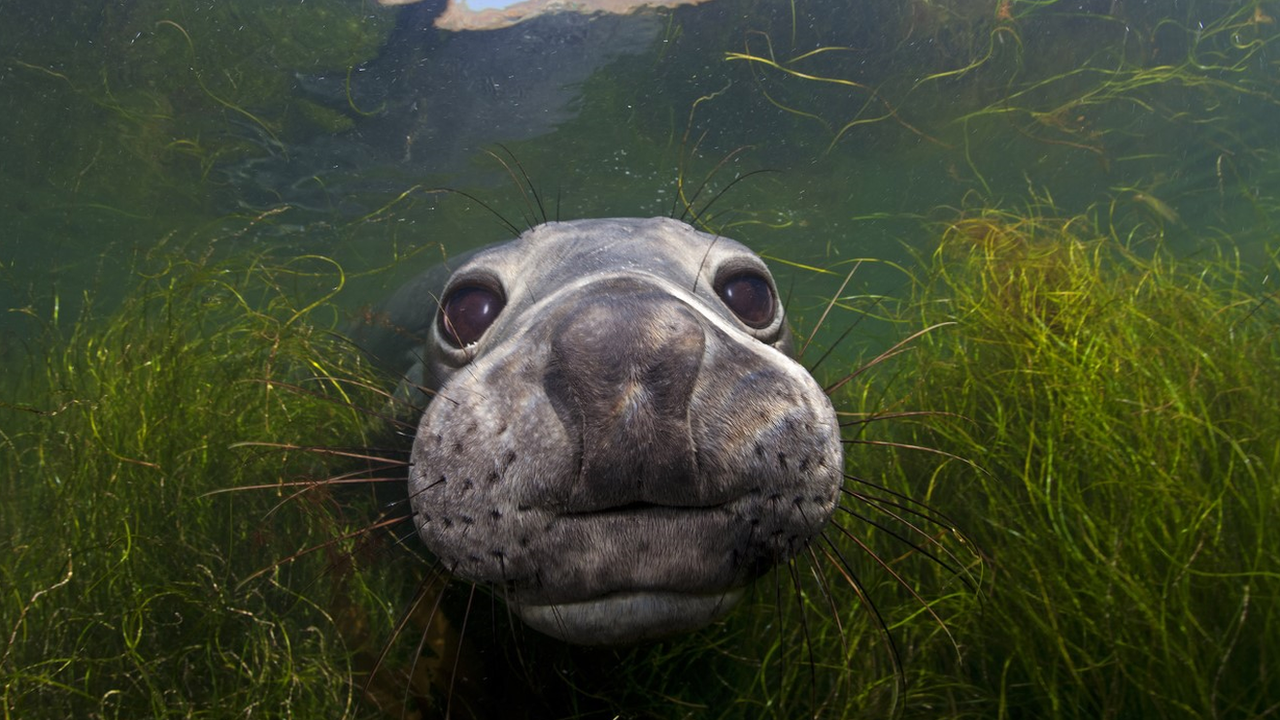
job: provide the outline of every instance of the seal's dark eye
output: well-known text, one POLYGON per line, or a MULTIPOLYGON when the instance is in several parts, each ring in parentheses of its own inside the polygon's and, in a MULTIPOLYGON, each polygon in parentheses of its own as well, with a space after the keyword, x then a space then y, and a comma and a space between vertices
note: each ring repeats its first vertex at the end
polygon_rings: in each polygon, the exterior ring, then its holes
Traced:
POLYGON ((727 307, 731 310, 747 325, 754 328, 764 328, 771 324, 775 316, 776 305, 771 286, 767 280, 756 271, 748 270, 735 273, 720 281, 717 286, 717 292, 727 307))
POLYGON ((460 348, 476 343, 504 308, 505 301, 501 294, 492 288, 480 285, 462 285, 449 291, 441 304, 441 309, 438 318, 438 328, 441 336, 453 345, 460 348))

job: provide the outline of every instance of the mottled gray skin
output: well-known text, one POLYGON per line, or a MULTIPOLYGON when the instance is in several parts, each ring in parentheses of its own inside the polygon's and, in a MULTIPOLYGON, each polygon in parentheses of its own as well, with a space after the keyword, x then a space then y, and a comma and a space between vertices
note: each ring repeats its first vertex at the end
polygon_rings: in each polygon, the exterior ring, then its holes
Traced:
POLYGON ((432 391, 413 444, 409 483, 415 523, 421 538, 451 573, 466 580, 489 584, 530 627, 574 644, 619 644, 646 640, 701 627, 726 613, 754 578, 800 551, 825 526, 836 504, 842 479, 842 452, 836 415, 823 390, 791 356, 792 340, 780 305, 771 324, 757 330, 740 321, 716 294, 717 278, 752 267, 773 282, 759 257, 733 240, 702 233, 672 219, 589 220, 539 225, 511 242, 481 250, 456 267, 446 283, 428 273, 395 296, 387 315, 423 339, 405 358, 413 361, 407 377, 432 391), (432 313, 451 287, 479 279, 503 289, 506 307, 478 341, 460 350, 445 341, 432 313))

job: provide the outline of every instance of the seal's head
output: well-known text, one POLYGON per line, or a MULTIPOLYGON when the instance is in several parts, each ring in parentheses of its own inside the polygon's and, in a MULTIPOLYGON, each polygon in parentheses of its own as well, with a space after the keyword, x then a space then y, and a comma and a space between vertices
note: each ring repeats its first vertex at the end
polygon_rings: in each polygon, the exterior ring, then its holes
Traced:
POLYGON ((528 625, 567 642, 616 645, 698 628, 727 612, 753 578, 797 553, 824 527, 836 505, 842 478, 842 452, 836 414, 822 389, 790 355, 792 343, 774 281, 760 257, 732 240, 702 233, 675 220, 591 220, 540 225, 512 242, 482 250, 454 270, 438 294, 438 310, 410 375, 433 393, 420 421, 411 456, 410 495, 418 533, 454 576, 490 585, 528 625))

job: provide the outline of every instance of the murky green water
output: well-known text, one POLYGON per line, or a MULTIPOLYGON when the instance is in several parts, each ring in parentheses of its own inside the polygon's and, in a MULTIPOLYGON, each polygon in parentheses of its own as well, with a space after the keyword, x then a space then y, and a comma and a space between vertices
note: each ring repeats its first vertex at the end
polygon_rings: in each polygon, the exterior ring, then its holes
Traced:
POLYGON ((398 196, 416 186, 463 188, 517 220, 525 210, 514 182, 478 148, 511 147, 554 212, 563 217, 668 214, 680 171, 694 188, 732 151, 739 150, 694 205, 753 169, 771 171, 738 184, 702 218, 781 258, 824 266, 855 256, 903 261, 905 246, 928 251, 931 235, 920 224, 966 207, 1053 204, 1059 213, 1096 212, 1124 230, 1156 224, 1175 253, 1188 256, 1225 239, 1253 258, 1275 232, 1275 27, 1264 5, 1196 2, 1097 4, 956 2, 866 3, 717 2, 683 10, 631 31, 653 40, 610 51, 595 46, 542 72, 517 73, 519 54, 499 55, 510 34, 467 42, 419 26, 395 31, 395 13, 350 2, 288 4, 151 2, 108 5, 6 3, 3 140, 5 306, 73 304, 85 289, 100 297, 119 289, 131 255, 165 241, 232 247, 278 241, 361 265, 379 265, 408 247, 438 242, 454 252, 504 235, 476 204, 459 197, 398 196), (516 121, 497 120, 508 100, 535 107, 516 121), (499 88, 506 72, 534 88, 526 94, 499 88), (553 89, 582 78, 579 98, 553 89))
MULTIPOLYGON (((0 361, 18 378, 41 365, 50 327, 69 335, 85 311, 90 329, 157 268, 191 260, 320 255, 333 259, 346 273, 324 316, 332 328, 435 260, 511 235, 495 214, 520 227, 538 218, 682 214, 774 258, 798 321, 812 323, 857 259, 866 258, 845 293, 845 305, 873 314, 841 351, 854 359, 898 341, 913 328, 876 319, 911 298, 912 274, 923 270, 948 225, 990 210, 1028 217, 1085 218, 1140 257, 1177 258, 1188 273, 1225 255, 1241 259, 1236 289, 1265 313, 1274 305, 1280 201, 1280 5, 1256 1, 1066 2, 1051 0, 722 0, 637 18, 456 35, 430 28, 431 9, 395 11, 352 0, 294 2, 145 0, 104 3, 5 0, 0 9, 0 308, 0 361)), ((17 615, 38 586, 14 576, 14 612, 4 615, 6 708, 28 708, 13 648, 40 633, 17 615)), ((7 388, 5 424, 67 401, 7 388)), ((31 454, 11 453, 4 462, 11 484, 34 466, 31 454)), ((291 279, 303 294, 337 286, 334 274, 291 279)), ((1280 570, 1270 545, 1259 548, 1260 572, 1280 570)), ((1236 709, 1267 709, 1245 700, 1236 709)))

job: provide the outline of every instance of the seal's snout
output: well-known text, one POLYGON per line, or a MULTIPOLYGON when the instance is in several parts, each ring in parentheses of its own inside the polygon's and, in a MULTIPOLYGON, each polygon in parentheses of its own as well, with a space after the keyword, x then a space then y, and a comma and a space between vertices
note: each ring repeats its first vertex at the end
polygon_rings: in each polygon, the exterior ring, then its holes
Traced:
POLYGON ((677 506, 696 506, 716 502, 696 486, 696 455, 689 422, 690 404, 705 352, 706 334, 699 317, 685 303, 654 287, 639 283, 611 283, 604 290, 580 294, 553 333, 545 382, 547 395, 570 431, 578 434, 580 457, 579 482, 567 489, 564 511, 587 512, 641 503, 677 506))
POLYGON ((410 496, 418 533, 443 567, 456 577, 492 586, 528 625, 555 637, 582 645, 639 642, 701 627, 723 615, 763 571, 798 554, 821 532, 839 497, 843 466, 839 422, 823 388, 790 356, 791 338, 775 284, 761 258, 732 240, 700 233, 675 221, 622 219, 545 224, 512 242, 477 253, 428 295, 440 298, 438 312, 418 324, 428 335, 409 374, 432 393, 417 428, 411 456, 410 496))

